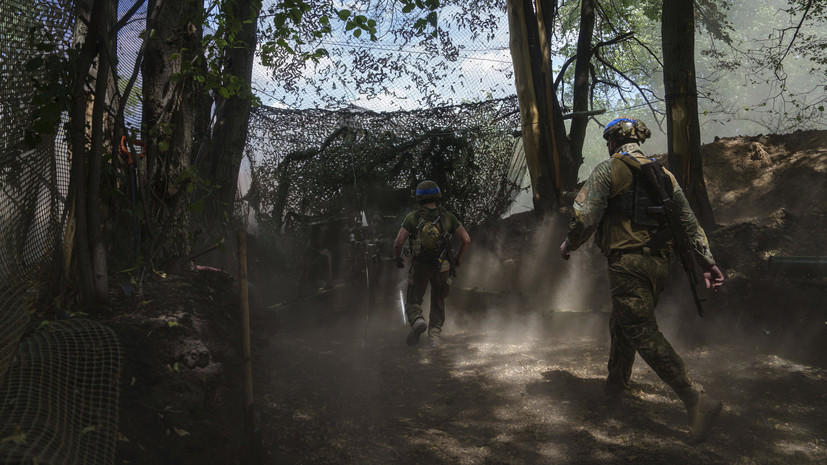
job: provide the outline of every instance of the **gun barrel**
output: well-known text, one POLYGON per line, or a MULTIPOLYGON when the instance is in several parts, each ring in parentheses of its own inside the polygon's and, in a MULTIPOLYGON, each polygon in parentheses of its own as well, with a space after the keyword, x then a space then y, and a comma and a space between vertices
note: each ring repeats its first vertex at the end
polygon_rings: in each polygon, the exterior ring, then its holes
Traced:
POLYGON ((807 256, 773 256, 768 259, 768 267, 771 272, 786 276, 795 277, 805 277, 810 278, 827 277, 827 257, 807 256))

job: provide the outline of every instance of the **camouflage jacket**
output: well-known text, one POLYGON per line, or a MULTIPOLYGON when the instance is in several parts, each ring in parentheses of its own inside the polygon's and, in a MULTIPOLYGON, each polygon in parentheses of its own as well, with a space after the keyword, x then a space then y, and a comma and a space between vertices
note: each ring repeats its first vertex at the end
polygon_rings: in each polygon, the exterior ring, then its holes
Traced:
MULTIPOLYGON (((593 233, 597 232, 597 243, 606 256, 613 250, 636 248, 645 246, 655 233, 652 227, 636 224, 626 215, 607 212, 608 199, 626 192, 633 182, 633 175, 630 168, 622 158, 641 164, 654 162, 644 154, 637 143, 629 143, 620 147, 615 155, 597 165, 577 195, 573 207, 574 211, 566 240, 568 250, 573 251, 580 247, 593 233)), ((706 235, 694 215, 685 196, 673 175, 665 169, 674 186, 673 203, 680 211, 681 223, 688 233, 694 248, 701 261, 701 265, 708 267, 715 264, 706 235)))

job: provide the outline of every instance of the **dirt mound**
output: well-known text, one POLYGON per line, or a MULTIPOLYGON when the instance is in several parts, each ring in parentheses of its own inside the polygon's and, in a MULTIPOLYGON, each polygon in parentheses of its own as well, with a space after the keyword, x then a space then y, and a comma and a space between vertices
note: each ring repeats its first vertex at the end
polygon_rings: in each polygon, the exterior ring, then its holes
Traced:
MULTIPOLYGON (((717 224, 728 225, 746 222, 758 224, 767 224, 776 220, 773 213, 782 209, 787 212, 786 219, 800 218, 806 225, 823 226, 827 211, 827 185, 824 181, 827 174, 827 131, 800 131, 791 134, 717 139, 714 143, 703 145, 704 175, 717 224)), ((800 237, 808 243, 817 243, 808 239, 818 239, 818 235, 808 234, 811 238, 800 237)))
POLYGON ((772 257, 824 257, 827 253, 823 232, 827 226, 827 185, 824 181, 827 170, 827 131, 799 131, 791 134, 725 138, 703 146, 704 174, 716 221, 721 227, 708 233, 715 257, 729 278, 721 300, 721 311, 735 317, 735 323, 757 326, 770 333, 769 327, 790 330, 813 343, 824 338, 823 316, 819 311, 827 282, 823 276, 779 273, 769 266, 772 257))
POLYGON ((241 463, 244 426, 240 366, 240 328, 237 296, 232 279, 225 272, 208 270, 155 275, 144 286, 140 295, 128 283, 112 291, 118 294, 106 310, 92 316, 117 332, 124 354, 121 388, 120 431, 116 463, 190 464, 195 463, 230 465, 241 463))

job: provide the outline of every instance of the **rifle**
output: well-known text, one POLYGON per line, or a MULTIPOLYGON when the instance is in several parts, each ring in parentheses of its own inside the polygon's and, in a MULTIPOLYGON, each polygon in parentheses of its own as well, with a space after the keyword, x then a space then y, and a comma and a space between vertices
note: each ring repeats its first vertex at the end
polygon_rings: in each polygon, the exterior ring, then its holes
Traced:
POLYGON ((693 298, 699 317, 703 318, 704 314, 702 306, 703 299, 699 298, 696 288, 697 280, 695 273, 696 266, 693 248, 689 237, 680 220, 680 213, 674 207, 672 200, 672 190, 671 181, 665 174, 659 163, 653 162, 640 165, 641 171, 648 183, 655 191, 657 195, 656 199, 662 205, 648 208, 651 213, 664 213, 682 266, 688 278, 693 298), (669 183, 670 189, 666 190, 665 183, 669 183))

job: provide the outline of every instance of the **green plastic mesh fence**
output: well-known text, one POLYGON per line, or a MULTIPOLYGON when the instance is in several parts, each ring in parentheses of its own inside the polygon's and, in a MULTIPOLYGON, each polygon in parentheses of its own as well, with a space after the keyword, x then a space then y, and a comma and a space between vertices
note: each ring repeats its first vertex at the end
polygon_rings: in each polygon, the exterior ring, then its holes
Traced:
POLYGON ((34 297, 47 282, 47 272, 61 266, 60 246, 64 236, 69 172, 68 150, 60 121, 52 129, 36 126, 38 109, 31 100, 37 91, 35 81, 48 82, 50 69, 30 65, 50 54, 66 54, 74 21, 74 2, 70 0, 2 0, 0 6, 0 181, 0 349, 0 464, 110 464, 114 458, 118 413, 118 381, 121 353, 113 332, 97 323, 86 320, 61 321, 29 334, 29 309, 34 297))
MULTIPOLYGON (((251 118, 247 151, 252 181, 247 198, 260 223, 280 227, 290 218, 314 218, 347 213, 349 208, 363 209, 390 199, 389 192, 411 193, 414 186, 423 179, 432 179, 441 186, 445 201, 466 225, 475 225, 503 214, 519 192, 525 169, 525 158, 514 156, 520 124, 517 99, 511 98, 419 110, 381 113, 356 109, 335 111, 257 108, 251 118)), ((406 206, 414 196, 403 194, 397 208, 406 206)))
POLYGON ((56 153, 67 152, 61 137, 44 137, 36 143, 26 131, 31 129, 36 109, 30 104, 35 91, 33 80, 44 77, 44 70, 31 70, 26 63, 49 52, 35 46, 35 42, 48 38, 57 45, 64 43, 72 24, 71 2, 4 0, 0 8, 0 85, 0 280, 7 284, 0 292, 0 368, 6 367, 12 349, 22 335, 28 318, 21 290, 33 292, 44 278, 44 274, 55 262, 55 252, 62 236, 61 217, 68 181, 68 167, 65 157, 57 157, 56 153))
POLYGON ((23 293, 18 290, 18 292, 4 291, 0 297, 0 385, 3 380, 8 367, 17 350, 17 345, 26 327, 29 317, 28 313, 23 310, 23 293))
POLYGON ((0 416, 3 420, 0 434, 0 464, 63 464, 92 465, 113 463, 118 427, 118 401, 121 354, 118 342, 112 330, 100 324, 86 320, 68 320, 50 324, 21 341, 17 357, 10 367, 0 391, 0 416))

